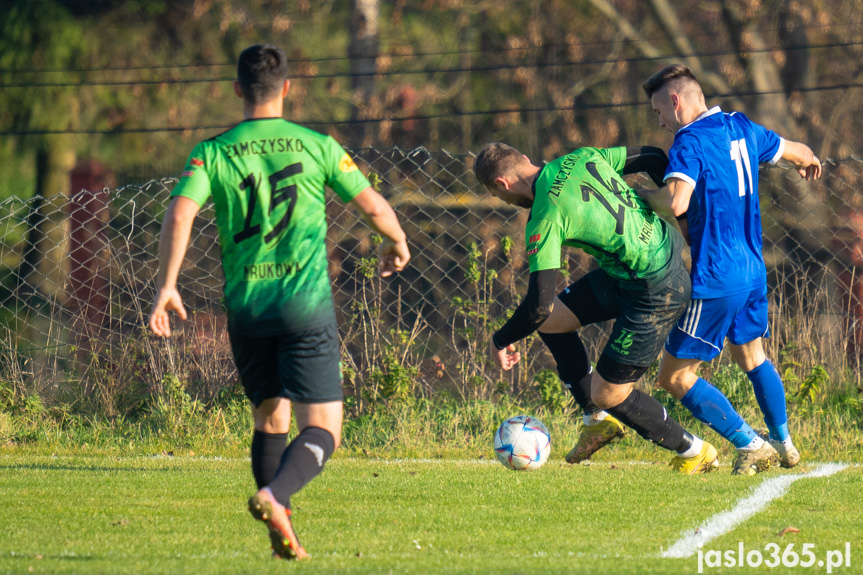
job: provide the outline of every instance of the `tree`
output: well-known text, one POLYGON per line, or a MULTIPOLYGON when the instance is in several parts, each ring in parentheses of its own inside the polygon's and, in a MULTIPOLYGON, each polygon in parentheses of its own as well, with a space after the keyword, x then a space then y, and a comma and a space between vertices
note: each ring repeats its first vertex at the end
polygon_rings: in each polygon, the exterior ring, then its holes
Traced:
MULTIPOLYGON (((658 58, 663 52, 657 44, 669 44, 677 57, 669 56, 668 61, 680 61, 690 67, 702 83, 711 101, 710 92, 722 96, 735 92, 748 94, 752 97, 723 97, 733 108, 750 113, 754 120, 791 139, 804 140, 817 150, 821 139, 821 134, 806 131, 792 105, 793 101, 800 98, 800 91, 812 87, 815 74, 809 63, 811 56, 801 3, 792 0, 782 0, 778 2, 746 2, 739 0, 723 0, 718 3, 720 20, 725 27, 724 42, 714 40, 714 45, 728 44, 737 65, 724 58, 697 54, 716 51, 699 47, 691 38, 686 24, 699 17, 694 13, 699 7, 674 5, 668 0, 648 0, 650 11, 664 37, 664 41, 648 40, 638 33, 630 15, 624 15, 614 9, 607 0, 590 0, 615 26, 645 57, 658 58), (767 39, 770 34, 779 38, 779 46, 775 49, 767 39), (727 81, 732 72, 738 81, 733 86, 727 81), (775 25, 765 28, 765 21, 775 25)), ((786 250, 804 257, 821 253, 828 242, 829 228, 823 224, 830 219, 823 199, 813 192, 813 188, 804 182, 792 187, 786 187, 783 193, 772 199, 780 204, 779 218, 792 231, 786 238, 786 250)))
POLYGON ((352 133, 354 145, 369 145, 372 132, 368 123, 360 123, 356 121, 363 119, 363 111, 376 108, 372 104, 375 88, 375 76, 379 47, 378 37, 380 4, 380 0, 351 0, 350 41, 348 48, 348 54, 350 58, 352 99, 351 119, 354 123, 352 133))
MULTIPOLYGON (((48 134, 21 138, 18 145, 35 152, 36 176, 35 199, 31 206, 27 243, 17 276, 19 287, 27 287, 26 291, 38 291, 45 296, 55 296, 62 287, 62 269, 65 256, 64 212, 61 198, 68 193, 68 178, 76 158, 74 142, 69 134, 48 134)), ((31 69, 62 69, 76 66, 84 46, 82 29, 66 10, 49 0, 17 1, 0 18, 0 68, 19 71, 31 69)), ((67 87, 56 87, 38 90, 19 88, 4 90, 0 95, 5 123, 21 130, 53 131, 78 128, 79 104, 75 93, 67 87)))

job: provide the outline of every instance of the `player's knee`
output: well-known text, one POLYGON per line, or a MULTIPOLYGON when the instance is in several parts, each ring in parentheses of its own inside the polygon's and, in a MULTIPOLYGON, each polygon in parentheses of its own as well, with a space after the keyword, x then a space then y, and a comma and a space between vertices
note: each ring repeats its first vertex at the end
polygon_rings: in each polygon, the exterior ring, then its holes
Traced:
POLYGON ((591 394, 591 401, 599 408, 603 410, 611 409, 620 403, 619 401, 614 401, 614 398, 610 394, 602 393, 591 394))
POLYGON ((697 381, 697 376, 689 371, 682 370, 660 372, 657 379, 659 385, 674 396, 678 400, 682 399, 697 381))
POLYGON ((552 334, 559 334, 573 332, 581 328, 581 325, 578 319, 570 309, 560 301, 559 297, 555 297, 553 304, 547 311, 548 316, 538 329, 539 333, 552 334))
POLYGON ((761 366, 766 360, 766 356, 762 350, 760 353, 756 353, 744 356, 737 362, 742 370, 746 373, 750 372, 761 366))
POLYGON ((760 366, 767 359, 761 341, 761 337, 745 344, 740 345, 730 344, 729 348, 735 361, 741 368, 744 372, 748 372, 760 366))
POLYGON ((594 404, 601 409, 605 410, 614 408, 626 399, 630 393, 632 388, 631 384, 624 384, 620 385, 602 382, 597 385, 593 385, 591 391, 591 399, 594 404))
POLYGON ((678 399, 681 399, 697 381, 698 377, 696 371, 697 367, 700 362, 693 363, 689 362, 683 364, 678 360, 675 359, 666 352, 663 356, 657 377, 657 384, 678 399))
POLYGON ((659 386, 667 391, 670 390, 671 384, 672 386, 671 374, 666 372, 660 371, 657 376, 657 383, 659 386))
POLYGON ((341 441, 340 426, 334 426, 326 423, 316 422, 304 429, 317 428, 321 433, 326 432, 332 437, 332 443, 333 445, 332 452, 339 448, 341 441))
POLYGON ((271 434, 279 434, 288 433, 290 429, 290 419, 286 419, 282 417, 272 415, 268 416, 260 415, 259 417, 256 413, 255 420, 255 429, 261 432, 271 434))
POLYGON ((340 433, 341 429, 341 425, 326 424, 328 425, 320 425, 321 429, 328 432, 332 436, 333 448, 333 452, 340 447, 341 441, 341 435, 340 433))
POLYGON ((669 369, 660 369, 657 376, 657 381, 658 385, 667 391, 671 392, 674 388, 682 383, 683 375, 683 371, 676 371, 669 369))
POLYGON ((625 400, 628 394, 615 393, 613 394, 601 394, 598 396, 592 396, 593 403, 603 410, 607 410, 612 409, 617 406, 625 400))
POLYGON ((644 373, 646 367, 628 365, 620 363, 603 353, 598 360, 591 384, 591 399, 596 406, 605 410, 613 408, 620 404, 631 394, 634 384, 644 373))
POLYGON ((265 433, 276 434, 286 433, 290 430, 291 420, 291 402, 285 398, 279 397, 264 399, 258 406, 253 406, 252 408, 254 423, 257 430, 265 433))

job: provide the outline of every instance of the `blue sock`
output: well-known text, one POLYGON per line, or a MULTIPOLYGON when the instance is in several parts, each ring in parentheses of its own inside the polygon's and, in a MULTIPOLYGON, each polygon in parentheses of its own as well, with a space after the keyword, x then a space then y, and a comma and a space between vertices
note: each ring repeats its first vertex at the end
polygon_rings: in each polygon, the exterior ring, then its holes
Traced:
POLYGON ((684 406, 688 408, 697 419, 708 425, 723 437, 739 448, 747 446, 756 437, 755 433, 736 411, 725 396, 716 387, 699 377, 696 383, 681 400, 684 406))
POLYGON ((771 439, 782 441, 788 438, 786 402, 784 385, 775 367, 769 360, 765 360, 761 365, 746 374, 752 382, 757 401, 764 415, 764 419, 769 429, 769 435, 771 439))

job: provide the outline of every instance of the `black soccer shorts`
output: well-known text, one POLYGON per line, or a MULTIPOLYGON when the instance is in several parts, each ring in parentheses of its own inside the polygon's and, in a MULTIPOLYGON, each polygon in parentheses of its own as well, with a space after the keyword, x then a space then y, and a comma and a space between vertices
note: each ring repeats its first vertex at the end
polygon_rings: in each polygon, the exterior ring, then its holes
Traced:
POLYGON ((616 319, 611 335, 596 365, 599 375, 611 383, 623 384, 638 380, 652 363, 657 359, 668 334, 684 311, 691 297, 691 281, 682 259, 675 255, 658 276, 650 279, 622 282, 617 281, 601 270, 592 271, 561 292, 558 297, 576 316, 582 325, 616 319))
POLYGON ((257 407, 266 399, 284 397, 294 402, 309 404, 342 401, 343 397, 338 329, 334 324, 294 334, 262 337, 239 336, 228 331, 238 371, 247 397, 257 407))

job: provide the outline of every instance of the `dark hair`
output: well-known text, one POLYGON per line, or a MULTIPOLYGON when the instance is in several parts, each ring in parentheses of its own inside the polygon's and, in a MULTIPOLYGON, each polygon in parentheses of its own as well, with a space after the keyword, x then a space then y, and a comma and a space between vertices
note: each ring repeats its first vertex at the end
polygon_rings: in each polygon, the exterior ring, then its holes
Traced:
POLYGON ((691 81, 699 84, 692 71, 686 66, 679 64, 672 64, 664 68, 647 79, 642 86, 648 97, 651 98, 653 94, 661 89, 669 83, 679 79, 686 82, 691 81))
POLYGON ((287 58, 284 52, 276 46, 265 44, 260 44, 249 47, 242 51, 238 59, 237 76, 244 98, 256 104, 265 102, 278 97, 288 74, 287 58))
POLYGON ((508 173, 518 164, 525 159, 523 155, 516 149, 502 142, 493 142, 485 145, 478 154, 474 162, 473 170, 480 183, 485 187, 492 187, 496 178, 508 173))

